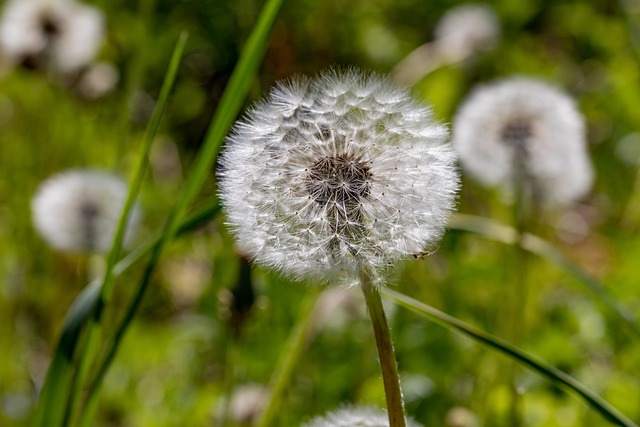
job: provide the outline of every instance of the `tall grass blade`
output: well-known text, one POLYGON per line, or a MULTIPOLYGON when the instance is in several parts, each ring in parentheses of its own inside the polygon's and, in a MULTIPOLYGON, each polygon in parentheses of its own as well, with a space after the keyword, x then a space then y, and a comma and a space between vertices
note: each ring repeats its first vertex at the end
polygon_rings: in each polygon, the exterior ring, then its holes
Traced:
POLYGON ((33 426, 58 426, 62 421, 69 394, 69 385, 71 381, 73 372, 73 359, 78 341, 84 326, 96 307, 99 300, 100 282, 96 281, 89 285, 80 293, 71 306, 63 323, 62 330, 39 397, 39 401, 35 413, 33 426))
MULTIPOLYGON (((138 163, 132 178, 126 200, 120 216, 116 231, 108 258, 104 276, 100 287, 99 308, 102 308, 108 304, 111 297, 114 280, 113 270, 122 250, 122 245, 131 212, 140 191, 148 163, 149 152, 158 130, 161 119, 168 103, 169 97, 177 76, 178 68, 188 37, 184 31, 178 41, 172 55, 157 102, 146 130, 138 159, 138 163)), ((72 378, 69 395, 62 426, 65 427, 73 423, 75 410, 80 406, 82 390, 87 378, 91 362, 99 346, 102 327, 101 322, 103 309, 95 309, 93 313, 93 319, 88 328, 85 340, 80 343, 77 366, 72 378)))
MULTIPOLYGON (((621 302, 611 295, 601 283, 564 255, 549 242, 535 235, 525 233, 520 241, 522 248, 542 258, 559 268, 573 278, 596 297, 599 302, 620 317, 636 337, 640 337, 640 327, 637 319, 633 312, 621 302)), ((472 232, 492 240, 512 245, 518 242, 516 230, 510 227, 486 218, 462 214, 453 214, 449 225, 450 229, 472 232)))
MULTIPOLYGON (((96 280, 91 283, 78 295, 68 311, 62 326, 62 330, 40 397, 34 420, 34 425, 39 426, 55 425, 61 423, 68 396, 68 390, 73 370, 72 361, 78 342, 82 330, 92 316, 100 298, 100 280, 96 280)), ((204 206, 192 214, 180 224, 176 236, 181 236, 189 233, 205 222, 215 217, 220 210, 219 204, 215 201, 204 206)), ((116 277, 122 274, 150 253, 159 243, 159 236, 150 242, 140 246, 125 257, 114 266, 114 273, 116 277)))
POLYGON ((86 380, 90 365, 97 347, 96 343, 101 332, 101 322, 102 308, 109 302, 114 276, 114 268, 120 255, 123 240, 130 214, 141 187, 148 162, 148 155, 159 126, 177 75, 178 67, 188 36, 184 32, 178 41, 170 62, 155 109, 145 133, 137 167, 133 175, 125 203, 120 217, 107 262, 104 278, 98 284, 94 283, 77 299, 77 303, 82 305, 77 309, 71 308, 69 318, 73 323, 65 323, 59 343, 55 350, 53 360, 59 364, 52 363, 43 390, 44 399, 39 402, 35 425, 53 427, 60 425, 67 426, 72 422, 75 408, 79 406, 82 388, 86 380), (78 341, 88 315, 93 315, 84 341, 78 341), (78 351, 78 360, 76 369, 74 369, 73 356, 78 351), (50 390, 57 390, 52 397, 48 394, 50 390))
POLYGON ((101 384, 115 356, 123 338, 141 303, 153 273, 165 246, 176 234, 183 214, 187 206, 196 196, 206 181, 225 136, 239 112, 264 55, 268 38, 283 0, 267 0, 237 64, 214 115, 203 145, 196 158, 192 171, 183 188, 174 207, 170 213, 158 243, 154 247, 141 279, 133 297, 126 309, 123 317, 117 327, 114 338, 107 343, 106 355, 100 366, 96 377, 88 392, 86 406, 80 422, 80 426, 89 426, 91 422, 101 384))
POLYGON ((602 398, 570 376, 543 361, 504 341, 460 320, 423 303, 398 292, 386 288, 380 291, 386 297, 391 299, 400 305, 446 328, 463 334, 487 346, 516 361, 547 378, 562 388, 569 391, 577 396, 612 424, 625 427, 639 427, 635 423, 621 413, 602 398))

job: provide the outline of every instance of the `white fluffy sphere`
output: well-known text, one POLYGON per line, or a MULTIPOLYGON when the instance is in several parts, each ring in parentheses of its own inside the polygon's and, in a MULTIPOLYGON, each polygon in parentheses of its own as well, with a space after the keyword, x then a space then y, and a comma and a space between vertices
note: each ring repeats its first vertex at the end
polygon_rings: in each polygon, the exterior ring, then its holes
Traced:
POLYGON ((463 167, 481 182, 489 186, 500 186, 513 190, 516 173, 523 173, 522 168, 531 179, 539 192, 543 203, 548 206, 562 205, 582 197, 591 187, 593 174, 586 148, 584 120, 570 96, 541 81, 523 78, 513 78, 477 88, 461 106, 455 118, 453 134, 453 141, 463 167))
MULTIPOLYGON (((91 170, 73 170, 56 175, 48 179, 40 186, 32 200, 32 217, 35 228, 51 246, 62 251, 75 252, 106 252, 110 249, 127 195, 127 185, 118 177, 106 172, 91 170)), ((125 237, 125 243, 133 236, 141 214, 136 206, 130 215, 125 237)))
POLYGON ((220 196, 227 213, 228 222, 242 249, 258 263, 298 279, 310 279, 317 282, 353 282, 362 271, 377 279, 383 279, 385 270, 404 257, 421 255, 441 238, 458 188, 458 175, 454 165, 456 158, 454 151, 445 141, 448 135, 446 127, 436 122, 430 110, 412 98, 408 91, 396 86, 383 77, 354 70, 326 72, 313 79, 296 78, 280 83, 235 126, 222 152, 219 178, 220 196))
MULTIPOLYGON (((376 408, 352 406, 344 408, 328 414, 322 417, 317 417, 303 425, 302 427, 389 427, 389 421, 387 413, 376 408)), ((419 424, 411 420, 407 420, 407 427, 421 427, 419 424)))

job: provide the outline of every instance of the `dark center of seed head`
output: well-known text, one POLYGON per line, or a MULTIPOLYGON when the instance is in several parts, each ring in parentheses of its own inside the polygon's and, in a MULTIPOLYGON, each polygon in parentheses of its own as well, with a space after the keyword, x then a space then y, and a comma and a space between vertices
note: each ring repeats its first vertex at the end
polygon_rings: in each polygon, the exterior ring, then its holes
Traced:
POLYGON ((527 140, 533 135, 531 124, 529 120, 521 119, 516 119, 508 122, 502 130, 502 140, 506 143, 517 147, 526 145, 527 140))
POLYGON ((358 204, 361 198, 366 198, 370 193, 370 184, 369 179, 371 175, 368 165, 359 161, 350 159, 345 156, 325 156, 308 169, 305 182, 307 190, 312 198, 318 203, 323 206, 330 202, 334 202, 347 207, 353 207, 358 204))
POLYGON ((60 26, 55 17, 51 16, 52 15, 48 13, 41 16, 40 21, 40 27, 45 36, 52 38, 56 36, 60 33, 60 26))
POLYGON ((83 238, 84 247, 90 250, 95 250, 96 240, 96 221, 100 213, 98 206, 93 201, 85 200, 80 204, 79 208, 81 227, 84 234, 83 238))

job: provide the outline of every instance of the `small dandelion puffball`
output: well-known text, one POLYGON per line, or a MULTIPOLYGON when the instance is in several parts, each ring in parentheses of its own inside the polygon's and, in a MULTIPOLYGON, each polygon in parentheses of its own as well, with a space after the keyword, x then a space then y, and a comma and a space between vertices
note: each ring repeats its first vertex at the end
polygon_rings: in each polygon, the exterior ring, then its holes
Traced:
MULTIPOLYGON (((317 417, 306 423, 301 427, 390 427, 388 416, 384 411, 374 408, 353 406, 344 408, 328 414, 322 417, 317 417)), ((406 427, 421 427, 421 425, 409 419, 406 427)))
POLYGON ((102 43, 104 35, 104 18, 102 13, 96 8, 69 0, 10 0, 6 5, 0 21, 0 48, 4 56, 13 62, 38 67, 44 62, 51 62, 56 69, 63 73, 73 73, 93 60, 102 43))
POLYGON ((446 54, 456 58, 463 58, 473 53, 492 49, 500 37, 500 28, 499 21, 493 9, 488 4, 480 4, 470 3, 455 7, 447 12, 438 23, 435 30, 435 38, 443 44, 439 48, 446 54))
POLYGON ((227 213, 228 222, 237 237, 241 249, 262 265, 274 268, 295 278, 324 282, 352 282, 363 271, 375 280, 382 277, 382 272, 404 256, 421 254, 441 238, 458 186, 458 175, 454 167, 455 153, 445 141, 448 133, 446 127, 435 123, 431 111, 414 100, 409 93, 377 75, 348 70, 326 72, 314 79, 298 78, 278 84, 266 99, 256 105, 243 120, 236 124, 221 156, 220 196, 227 213))
POLYGON ((480 87, 473 92, 460 108, 455 119, 453 137, 455 147, 459 154, 462 166, 480 181, 489 186, 501 186, 512 191, 518 174, 525 174, 533 184, 534 192, 547 207, 566 204, 581 197, 590 189, 593 175, 586 148, 584 122, 572 99, 565 94, 543 82, 522 78, 515 78, 480 87))
POLYGON ((120 75, 118 70, 113 64, 106 62, 97 62, 88 67, 84 72, 77 83, 78 92, 86 99, 97 99, 106 95, 114 89, 119 81, 120 75))
MULTIPOLYGON (((45 240, 54 248, 69 252, 107 252, 110 248, 127 195, 127 185, 119 178, 106 172, 90 170, 79 170, 61 173, 45 181, 39 188, 32 201, 32 216, 35 227, 45 240)), ((140 213, 136 206, 130 216, 125 236, 125 244, 132 237, 139 222, 140 213)))

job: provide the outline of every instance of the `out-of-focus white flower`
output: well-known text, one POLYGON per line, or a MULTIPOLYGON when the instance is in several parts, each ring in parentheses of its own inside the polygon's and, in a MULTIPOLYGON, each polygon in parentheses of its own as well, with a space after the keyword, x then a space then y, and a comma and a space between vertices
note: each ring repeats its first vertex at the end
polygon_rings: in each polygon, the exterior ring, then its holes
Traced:
POLYGON ((41 66, 49 62, 61 73, 73 73, 93 60, 103 40, 104 32, 104 18, 102 13, 96 8, 69 0, 10 0, 6 5, 0 23, 0 48, 4 56, 16 63, 24 63, 34 66, 41 66))
POLYGON ((492 49, 500 37, 500 28, 499 21, 493 9, 487 4, 470 3, 455 7, 447 12, 438 23, 435 30, 435 36, 438 41, 438 49, 442 55, 463 59, 473 53, 492 49))
POLYGON ((500 35, 500 28, 498 19, 491 7, 485 4, 466 4, 454 8, 447 12, 440 20, 435 30, 435 38, 432 42, 424 44, 416 48, 397 64, 391 72, 392 77, 397 81, 412 86, 434 70, 472 57, 476 54, 492 49, 496 44, 500 35))
POLYGON ((528 191, 538 196, 548 206, 562 205, 578 199, 590 189, 593 175, 586 148, 584 120, 569 96, 543 82, 524 78, 513 78, 477 88, 459 109, 454 122, 453 140, 463 166, 482 183, 491 186, 501 186, 512 191, 518 176, 525 176, 529 185, 534 187, 528 191))
MULTIPOLYGON (((389 427, 389 420, 387 414, 383 411, 376 408, 357 406, 350 406, 330 413, 322 417, 318 417, 304 424, 302 427, 389 427)), ((411 420, 407 420, 407 427, 419 427, 421 425, 411 420)))
POLYGON ((118 83, 119 77, 119 71, 114 65, 108 62, 98 62, 91 65, 82 75, 78 83, 77 89, 82 96, 87 99, 97 99, 102 97, 112 91, 118 83))
MULTIPOLYGON (((45 240, 56 249, 71 252, 107 252, 110 248, 127 194, 127 185, 119 178, 109 173, 95 170, 73 170, 56 175, 42 183, 32 201, 32 216, 35 227, 45 240)), ((125 244, 132 237, 139 222, 140 214, 137 207, 131 212, 125 236, 125 244)))
POLYGON ((256 384, 246 384, 237 388, 232 395, 229 405, 229 414, 232 419, 239 423, 249 424, 253 423, 261 413, 266 403, 269 396, 268 390, 263 386, 256 384))
POLYGON ((478 427, 479 425, 478 419, 474 413, 468 409, 463 407, 454 407, 447 413, 446 420, 446 427, 478 427))
POLYGON ((259 263, 296 278, 322 282, 354 282, 360 272, 365 272, 376 279, 383 279, 385 270, 403 257, 421 254, 441 238, 458 186, 458 175, 454 166, 455 152, 444 141, 448 134, 446 127, 435 122, 431 111, 412 98, 409 93, 377 75, 348 70, 326 72, 314 79, 296 78, 279 84, 234 127, 221 156, 220 196, 227 213, 227 219, 240 244, 240 248, 259 263))

